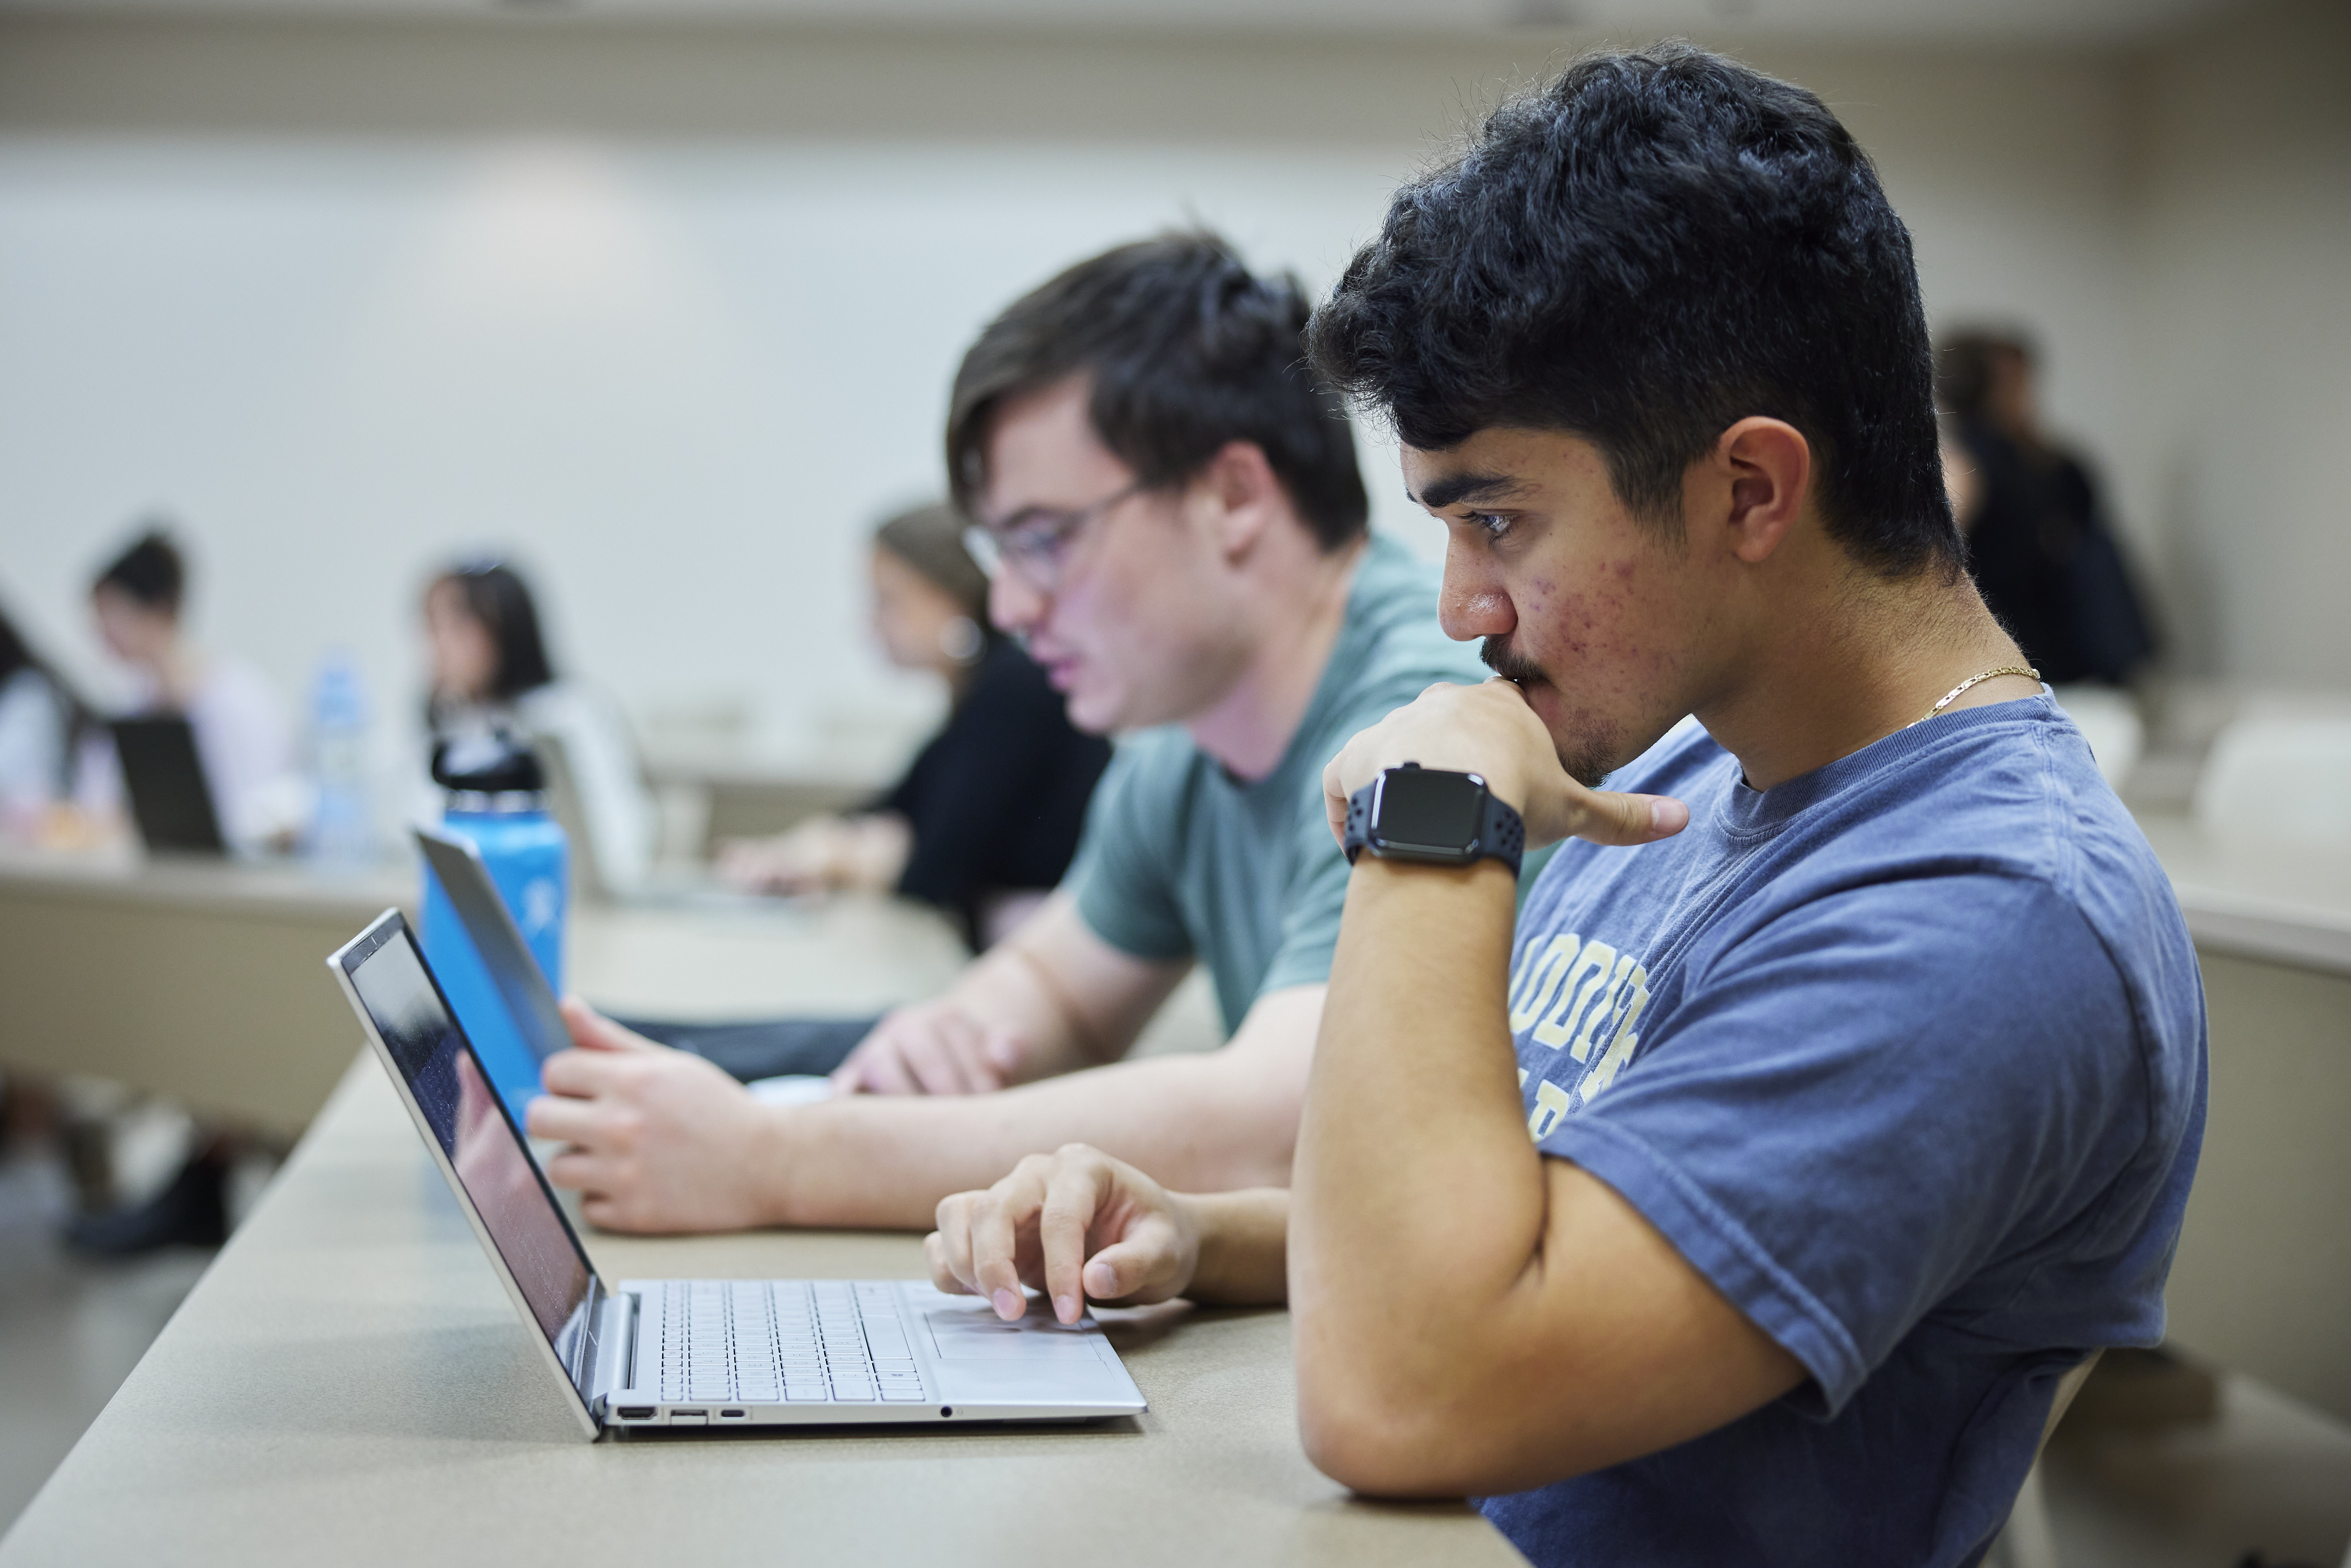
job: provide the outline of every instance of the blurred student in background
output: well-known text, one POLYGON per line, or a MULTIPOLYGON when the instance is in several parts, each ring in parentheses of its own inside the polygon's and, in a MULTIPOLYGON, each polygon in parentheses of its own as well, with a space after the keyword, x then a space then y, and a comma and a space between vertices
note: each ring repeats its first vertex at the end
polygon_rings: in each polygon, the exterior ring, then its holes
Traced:
MULTIPOLYGON (((298 768, 293 731, 276 688, 256 666, 234 655, 199 647, 186 636, 183 615, 189 575, 180 549, 162 528, 150 528, 97 575, 89 601, 99 639, 131 675, 132 714, 183 716, 189 721, 203 773, 225 836, 242 846, 290 849, 309 821, 312 793, 298 768)), ((85 1213, 68 1225, 67 1239, 79 1250, 102 1255, 128 1255, 172 1245, 218 1246, 227 1232, 226 1184, 239 1145, 225 1134, 193 1122, 183 1113, 152 1101, 146 1107, 187 1151, 172 1176, 157 1191, 103 1212, 85 1213)), ((115 1092, 77 1094, 68 1113, 81 1137, 111 1143, 139 1103, 115 1092)), ((78 797, 94 812, 120 811, 122 782, 112 747, 89 747, 78 797)))
POLYGON ((950 716, 893 789, 859 815, 817 819, 773 839, 732 841, 721 851, 720 873, 737 886, 759 891, 890 890, 935 904, 956 917, 976 951, 991 946, 1036 908, 1064 874, 1075 852, 1088 800, 1112 753, 1108 741, 1074 730, 1042 670, 987 620, 988 580, 963 546, 965 518, 947 505, 929 505, 893 517, 876 530, 870 558, 872 629, 893 665, 937 674, 950 692, 950 716))
POLYGON ((5 611, 0 611, 0 835, 21 841, 47 840, 57 834, 56 810, 73 792, 78 750, 94 727, 88 708, 51 667, 36 654, 5 611))
POLYGON ((510 727, 559 746, 563 771, 578 799, 595 877, 608 891, 625 891, 643 882, 653 858, 658 818, 624 722, 604 695, 576 681, 559 680, 550 661, 534 599, 521 575, 501 560, 486 560, 455 565, 432 580, 423 606, 432 680, 426 716, 436 743, 494 727, 510 727))
MULTIPOLYGON (((309 793, 297 768, 293 732, 279 695, 256 667, 240 658, 196 646, 185 634, 183 614, 188 575, 183 554, 163 528, 151 528, 98 574, 89 599, 98 632, 108 651, 129 669, 133 688, 130 712, 140 715, 178 714, 187 718, 222 831, 234 842, 249 847, 289 848, 308 822, 309 793)), ((120 774, 107 768, 87 792, 94 807, 120 810, 120 774)))
POLYGON ((2155 640, 2090 472, 2079 460, 2052 441, 2039 421, 2032 349, 2018 335, 1973 330, 1949 335, 1938 349, 1937 391, 1957 446, 1971 469, 1953 485, 1959 523, 1968 540, 1970 570, 1988 606, 2046 680, 2058 685, 2092 679, 2123 685, 2155 651, 2155 640))

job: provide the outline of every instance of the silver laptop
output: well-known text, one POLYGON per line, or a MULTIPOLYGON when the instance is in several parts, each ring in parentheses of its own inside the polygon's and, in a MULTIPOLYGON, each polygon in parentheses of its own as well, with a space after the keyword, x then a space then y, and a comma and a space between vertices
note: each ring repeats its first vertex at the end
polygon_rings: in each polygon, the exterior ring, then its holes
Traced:
POLYGON ((985 1302, 905 1281, 663 1280, 601 1281, 455 1020, 398 910, 389 910, 328 962, 585 1434, 622 1428, 1067 1420, 1139 1415, 1146 1404, 1092 1316, 1066 1329, 1041 1312, 1008 1325, 985 1302))

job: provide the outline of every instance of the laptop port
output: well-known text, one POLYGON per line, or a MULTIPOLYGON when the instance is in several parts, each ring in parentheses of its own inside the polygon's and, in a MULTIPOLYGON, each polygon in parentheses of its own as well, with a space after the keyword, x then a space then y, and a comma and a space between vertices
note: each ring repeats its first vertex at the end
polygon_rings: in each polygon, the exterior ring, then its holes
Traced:
POLYGON ((707 1418, 707 1410, 699 1408, 674 1408, 671 1412, 671 1417, 675 1420, 687 1418, 701 1420, 707 1418))
POLYGON ((654 1415, 653 1406, 624 1406, 618 1409, 618 1416, 624 1420, 643 1420, 649 1419, 654 1415))
POLYGON ((725 1418, 744 1418, 747 1413, 743 1409, 721 1409, 718 1414, 725 1418))

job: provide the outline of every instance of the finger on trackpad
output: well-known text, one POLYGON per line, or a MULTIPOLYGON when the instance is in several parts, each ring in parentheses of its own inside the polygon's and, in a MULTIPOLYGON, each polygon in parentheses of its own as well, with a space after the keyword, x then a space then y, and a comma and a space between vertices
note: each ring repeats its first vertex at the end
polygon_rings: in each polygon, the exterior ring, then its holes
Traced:
POLYGON ((1045 1320, 1006 1322, 990 1313, 936 1309, 925 1314, 940 1358, 1008 1361, 1056 1360, 1065 1358, 1094 1360, 1092 1337, 1045 1320))

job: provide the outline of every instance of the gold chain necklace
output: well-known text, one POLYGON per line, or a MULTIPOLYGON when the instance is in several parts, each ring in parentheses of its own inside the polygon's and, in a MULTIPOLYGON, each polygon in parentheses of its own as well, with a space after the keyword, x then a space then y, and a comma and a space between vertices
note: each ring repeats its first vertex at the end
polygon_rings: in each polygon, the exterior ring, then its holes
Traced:
POLYGON ((1913 726, 1938 716, 1950 704, 1968 690, 1980 683, 1997 677, 2010 675, 2023 676, 2038 681, 2041 677, 2037 669, 2022 665, 2008 665, 1984 671, 1963 680, 1946 694, 1917 719, 1911 722, 1913 726))

